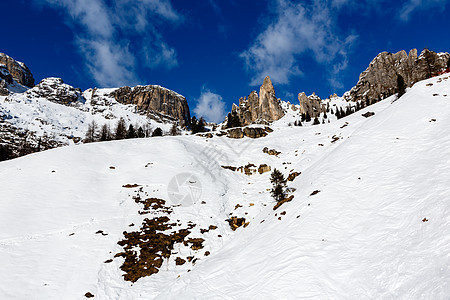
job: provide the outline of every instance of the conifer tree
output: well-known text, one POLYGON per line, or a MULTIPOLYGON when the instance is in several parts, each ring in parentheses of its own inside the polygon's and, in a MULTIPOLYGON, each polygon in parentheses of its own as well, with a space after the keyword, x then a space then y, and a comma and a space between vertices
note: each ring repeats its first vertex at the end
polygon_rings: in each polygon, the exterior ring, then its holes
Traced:
POLYGON ((320 123, 320 122, 318 118, 319 117, 315 117, 314 120, 313 125, 319 125, 320 123))
POLYGON ((118 140, 125 139, 127 135, 126 123, 124 119, 122 118, 120 118, 116 126, 115 133, 115 139, 118 140))
POLYGON ((98 126, 94 119, 92 122, 88 124, 88 129, 87 129, 84 141, 86 143, 91 143, 96 141, 96 136, 98 128, 98 126))
POLYGON ((158 127, 153 131, 152 136, 152 137, 161 136, 163 136, 163 133, 161 128, 159 127, 158 127))
POLYGON ((108 124, 103 124, 100 130, 100 135, 99 140, 102 141, 108 141, 112 139, 112 134, 110 130, 110 128, 108 124))
POLYGON ((142 127, 143 126, 139 126, 138 130, 137 130, 136 134, 138 138, 143 138, 145 137, 145 133, 142 127))
POLYGON ((273 186, 271 190, 271 194, 274 199, 278 202, 286 198, 286 180, 283 175, 279 170, 275 169, 274 170, 271 174, 271 182, 273 186))
POLYGON ((311 121, 311 117, 308 111, 307 113, 306 111, 305 122, 310 122, 311 121))
POLYGON ((402 76, 398 74, 397 75, 397 80, 398 98, 399 98, 405 94, 406 92, 406 85, 402 76))
POLYGON ((127 134, 126 138, 129 139, 135 138, 136 136, 136 132, 133 125, 131 123, 128 128, 127 134))

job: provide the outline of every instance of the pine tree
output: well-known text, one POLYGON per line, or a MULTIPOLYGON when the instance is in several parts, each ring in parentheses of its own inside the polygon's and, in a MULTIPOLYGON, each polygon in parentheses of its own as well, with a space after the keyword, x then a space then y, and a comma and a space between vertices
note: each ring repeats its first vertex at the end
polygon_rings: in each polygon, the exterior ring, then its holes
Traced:
POLYGON ((163 136, 163 133, 161 128, 159 127, 158 127, 153 131, 152 136, 152 137, 161 136, 163 136))
POLYGON ((92 122, 88 124, 88 128, 85 135, 84 143, 91 143, 96 141, 96 133, 97 135, 98 126, 94 119, 92 122))
POLYGON ((405 94, 406 92, 406 85, 402 76, 398 74, 397 75, 397 80, 398 98, 399 98, 405 94))
POLYGON ((326 112, 324 112, 323 118, 326 119, 328 118, 326 117, 328 117, 326 112))
POLYGON ((197 119, 194 115, 191 120, 191 128, 192 134, 195 134, 200 132, 204 132, 206 131, 205 127, 205 123, 206 123, 202 117, 198 120, 197 119))
POLYGON ((2 161, 6 160, 11 159, 14 157, 12 151, 8 145, 0 145, 0 161, 2 161))
POLYGON ((108 141, 112 139, 112 134, 110 128, 108 124, 103 124, 100 130, 100 135, 99 140, 102 141, 108 141))
POLYGON ((306 120, 306 115, 307 114, 303 113, 301 115, 301 122, 305 122, 306 120))
POLYGON ((138 138, 145 138, 145 133, 142 127, 143 126, 139 126, 138 130, 137 130, 136 134, 138 138))
POLYGON ((228 128, 241 127, 241 123, 238 115, 236 111, 232 111, 234 112, 228 113, 227 117, 227 121, 226 128, 228 128))
POLYGON ((270 179, 273 186, 271 190, 271 196, 278 202, 286 198, 286 180, 283 175, 279 170, 275 169, 274 170, 271 174, 271 179, 270 179))
POLYGON ((449 70, 450 68, 450 57, 447 62, 447 70, 449 70))
POLYGON ((320 123, 320 122, 318 118, 319 117, 315 117, 314 120, 313 125, 319 125, 320 123))
POLYGON ((305 122, 310 122, 311 121, 311 117, 308 111, 307 113, 306 111, 305 122))
POLYGON ((116 126, 115 133, 115 139, 118 140, 125 139, 127 135, 126 124, 125 120, 122 118, 120 118, 116 126))
POLYGON ((128 128, 127 134, 126 138, 129 139, 131 139, 136 137, 136 133, 133 125, 131 123, 128 128))

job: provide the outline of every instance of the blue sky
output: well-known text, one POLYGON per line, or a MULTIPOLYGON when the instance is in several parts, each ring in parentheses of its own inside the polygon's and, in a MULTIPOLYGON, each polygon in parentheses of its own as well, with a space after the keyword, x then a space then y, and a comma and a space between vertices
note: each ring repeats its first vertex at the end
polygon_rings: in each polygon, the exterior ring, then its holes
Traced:
POLYGON ((209 121, 221 121, 233 103, 253 90, 258 90, 265 75, 271 76, 278 97, 296 103, 298 92, 315 93, 324 98, 335 92, 340 95, 356 84, 359 75, 376 55, 383 51, 394 52, 416 48, 420 51, 426 47, 438 52, 450 50, 448 31, 450 27, 450 0, 406 0, 398 1, 376 0, 319 0, 301 1, 279 0, 133 0, 0 0, 4 9, 0 22, 2 30, 0 50, 28 65, 37 81, 50 76, 61 77, 67 83, 84 90, 90 87, 112 87, 141 84, 159 84, 183 94, 188 100, 193 115, 202 115, 209 121))

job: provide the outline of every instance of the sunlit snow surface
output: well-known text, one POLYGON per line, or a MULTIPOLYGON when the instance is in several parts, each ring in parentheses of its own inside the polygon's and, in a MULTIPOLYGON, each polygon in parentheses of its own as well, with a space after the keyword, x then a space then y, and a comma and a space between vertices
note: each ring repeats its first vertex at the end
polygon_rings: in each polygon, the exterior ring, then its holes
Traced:
POLYGON ((107 142, 55 149, 0 163, 0 299, 82 299, 87 291, 99 299, 285 299, 297 298, 320 299, 449 299, 450 288, 450 79, 444 75, 417 84, 398 100, 394 96, 330 124, 305 127, 288 127, 289 115, 272 125, 273 131, 266 138, 234 140, 223 137, 208 139, 192 136, 154 138, 107 142), (144 216, 138 215, 139 206, 132 200, 133 190, 121 187, 126 184, 139 184, 151 195, 171 202, 167 193, 169 182, 179 173, 193 174, 201 183, 201 196, 194 205, 174 207, 170 218, 182 222, 192 221, 197 225, 190 235, 205 238, 205 248, 197 252, 181 248, 161 268, 159 273, 139 280, 134 285, 124 281, 119 267, 124 259, 118 258, 108 264, 103 263, 122 249, 117 243, 132 222, 139 226, 144 216), (269 195, 270 173, 249 176, 221 168, 220 165, 241 166, 248 164, 267 164, 288 174, 293 170, 303 173, 288 185, 295 188, 293 200, 273 212, 274 202, 269 195), (233 232, 225 221, 230 213, 247 219, 251 225, 233 232), (200 259, 194 265, 175 266, 174 257, 194 255, 200 259), (282 152, 278 157, 262 153, 264 146, 282 152), (217 230, 202 234, 198 231, 212 224, 218 226, 217 230), (376 112, 368 119, 360 115, 368 111, 376 112), (101 229, 109 235, 94 234, 101 229), (211 251, 211 256, 204 257, 204 251, 211 251), (332 144, 333 136, 341 138, 332 144), (321 192, 310 197, 315 189, 321 192))

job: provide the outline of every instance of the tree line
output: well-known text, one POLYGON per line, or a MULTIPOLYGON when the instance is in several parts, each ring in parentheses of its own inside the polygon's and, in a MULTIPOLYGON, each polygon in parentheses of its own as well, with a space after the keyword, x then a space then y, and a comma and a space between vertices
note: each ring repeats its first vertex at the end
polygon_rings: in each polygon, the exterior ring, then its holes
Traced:
MULTIPOLYGON (((130 124, 128 125, 124 119, 120 118, 115 126, 112 130, 109 124, 104 124, 100 127, 94 119, 88 126, 83 142, 88 143, 100 141, 120 140, 124 139, 141 138, 160 136, 166 135, 159 126, 153 131, 148 125, 140 126, 130 124)), ((173 124, 167 135, 178 135, 181 133, 177 126, 177 124, 173 124)))

